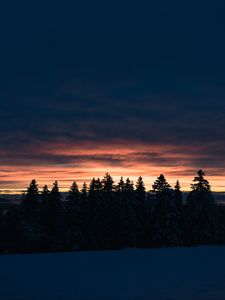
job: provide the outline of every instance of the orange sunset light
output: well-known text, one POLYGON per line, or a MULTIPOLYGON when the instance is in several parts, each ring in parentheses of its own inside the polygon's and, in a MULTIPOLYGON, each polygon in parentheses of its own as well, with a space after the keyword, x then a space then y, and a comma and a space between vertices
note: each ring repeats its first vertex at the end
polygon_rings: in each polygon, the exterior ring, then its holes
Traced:
POLYGON ((191 151, 182 146, 166 145, 152 145, 130 141, 127 143, 123 141, 116 141, 113 143, 106 143, 103 145, 96 142, 84 142, 77 145, 70 143, 61 143, 42 145, 38 148, 39 154, 44 158, 37 161, 35 153, 29 158, 29 162, 26 158, 16 158, 17 162, 14 166, 6 163, 0 170, 0 192, 14 193, 20 192, 25 189, 31 179, 35 178, 38 181, 40 189, 44 184, 52 185, 53 181, 58 180, 62 191, 67 191, 74 179, 80 187, 84 181, 88 183, 93 177, 98 177, 102 178, 107 171, 113 176, 115 182, 117 182, 121 176, 129 178, 135 183, 139 175, 143 177, 148 190, 150 190, 153 183, 157 176, 162 173, 165 175, 172 186, 179 179, 183 190, 189 190, 191 182, 197 170, 201 168, 205 170, 207 177, 211 184, 214 191, 225 191, 225 173, 221 173, 219 177, 217 167, 212 167, 205 165, 194 165, 193 158, 197 157, 202 149, 198 147, 192 147, 191 151))

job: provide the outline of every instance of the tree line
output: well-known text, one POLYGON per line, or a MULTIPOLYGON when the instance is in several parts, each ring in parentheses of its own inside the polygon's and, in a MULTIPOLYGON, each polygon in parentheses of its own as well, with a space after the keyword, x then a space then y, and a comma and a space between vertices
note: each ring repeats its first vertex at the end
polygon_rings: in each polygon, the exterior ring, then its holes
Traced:
POLYGON ((131 247, 138 247, 143 248, 225 244, 225 206, 216 204, 209 183, 206 179, 203 171, 199 170, 191 186, 191 191, 185 200, 178 181, 173 189, 166 179, 164 175, 160 175, 153 184, 151 193, 147 193, 142 177, 139 177, 135 185, 128 177, 125 181, 122 177, 117 185, 108 172, 102 180, 93 178, 89 186, 84 182, 82 189, 78 189, 76 182, 73 183, 65 200, 63 198, 56 181, 50 191, 46 185, 39 191, 37 182, 33 179, 23 196, 19 206, 13 206, 3 211, 0 216, 0 253, 7 253, 70 251, 116 249, 131 247))

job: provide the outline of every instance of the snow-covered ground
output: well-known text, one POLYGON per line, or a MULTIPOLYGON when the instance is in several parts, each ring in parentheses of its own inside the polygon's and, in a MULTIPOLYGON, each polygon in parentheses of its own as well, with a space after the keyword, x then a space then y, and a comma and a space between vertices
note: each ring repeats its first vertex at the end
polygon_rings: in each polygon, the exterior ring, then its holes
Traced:
POLYGON ((88 299, 103 300, 179 300, 183 299, 190 300, 225 300, 225 247, 197 247, 190 248, 150 249, 151 250, 131 249, 118 251, 69 253, 56 254, 6 255, 0 256, 0 300, 84 300, 88 299))

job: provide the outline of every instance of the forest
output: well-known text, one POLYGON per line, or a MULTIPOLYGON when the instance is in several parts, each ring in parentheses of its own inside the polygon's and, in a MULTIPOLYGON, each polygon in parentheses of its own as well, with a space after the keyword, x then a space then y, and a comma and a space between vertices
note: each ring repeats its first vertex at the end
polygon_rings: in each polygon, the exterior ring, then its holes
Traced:
POLYGON ((147 192, 142 177, 139 177, 135 185, 128 177, 125 181, 121 176, 119 183, 115 184, 113 179, 108 172, 102 180, 93 178, 88 187, 85 182, 80 191, 77 184, 74 180, 65 200, 60 192, 57 180, 50 191, 46 185, 40 191, 36 180, 32 180, 26 191, 22 196, 19 205, 14 205, 2 211, 0 217, 0 253, 26 253, 100 250, 130 248, 176 247, 183 246, 212 245, 225 245, 225 205, 215 203, 209 182, 205 178, 204 172, 199 170, 191 185, 191 190, 185 200, 178 180, 175 186, 171 187, 163 174, 156 179, 150 192, 147 192))

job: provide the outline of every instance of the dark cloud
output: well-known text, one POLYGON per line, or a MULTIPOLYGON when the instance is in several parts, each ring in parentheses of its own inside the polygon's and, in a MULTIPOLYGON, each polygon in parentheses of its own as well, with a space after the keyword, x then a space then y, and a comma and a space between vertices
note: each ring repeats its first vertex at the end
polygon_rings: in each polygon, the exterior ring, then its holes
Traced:
POLYGON ((45 7, 30 2, 25 6, 16 4, 6 8, 6 18, 1 20, 2 48, 0 78, 0 156, 2 165, 52 165, 81 164, 85 160, 117 166, 126 167, 125 161, 129 159, 132 164, 136 161, 168 166, 182 165, 197 167, 197 166, 224 168, 225 161, 223 153, 225 136, 225 76, 225 41, 224 1, 161 1, 157 2, 113 1, 94 1, 76 1, 72 4, 59 6, 45 3, 45 7), (174 146, 178 156, 171 156, 172 152, 146 153, 140 148, 138 153, 124 155, 117 155, 105 153, 88 155, 85 151, 75 155, 56 154, 42 151, 43 146, 53 145, 59 142, 71 145, 80 145, 86 142, 95 145, 110 144, 116 144, 119 139, 129 146, 133 144, 161 145, 161 147, 174 146), (182 146, 186 149, 181 158, 182 146))

